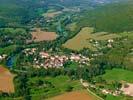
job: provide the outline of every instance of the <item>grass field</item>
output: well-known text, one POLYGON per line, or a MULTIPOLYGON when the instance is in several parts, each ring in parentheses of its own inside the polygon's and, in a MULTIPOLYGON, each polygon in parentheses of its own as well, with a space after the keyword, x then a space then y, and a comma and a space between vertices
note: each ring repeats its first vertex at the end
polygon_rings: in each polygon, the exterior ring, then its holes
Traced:
POLYGON ((31 87, 30 85, 32 97, 33 100, 42 100, 42 99, 51 97, 61 94, 68 92, 68 90, 71 86, 72 87, 72 91, 81 90, 82 90, 82 87, 79 81, 77 80, 72 80, 67 76, 59 76, 55 77, 45 77, 47 78, 42 77, 38 77, 32 78, 29 80, 29 84, 32 83, 31 87), (32 84, 34 84, 39 80, 41 80, 45 82, 49 83, 47 87, 47 85, 45 86, 46 85, 40 86, 36 86, 32 84))
POLYGON ((85 28, 81 28, 83 29, 73 38, 69 40, 64 44, 63 45, 64 47, 74 50, 80 50, 84 48, 89 48, 93 50, 97 50, 96 49, 92 44, 92 43, 89 42, 90 39, 99 40, 106 40, 119 37, 119 35, 115 34, 109 34, 105 32, 93 33, 94 32, 94 28, 88 27, 83 27, 85 28))
POLYGON ((117 68, 110 70, 106 70, 106 72, 103 76, 102 74, 103 79, 107 80, 108 81, 125 81, 131 83, 133 83, 133 72, 131 71, 126 70, 122 69, 115 69, 117 68))
POLYGON ((107 95, 107 96, 105 100, 127 100, 125 99, 124 98, 119 96, 107 95))
POLYGON ((73 91, 75 92, 71 92, 67 93, 54 97, 50 99, 47 100, 99 100, 97 99, 93 96, 91 95, 86 91, 73 91))
POLYGON ((37 30, 36 28, 36 31, 31 33, 32 35, 32 37, 35 42, 46 41, 51 41, 56 39, 57 38, 57 34, 54 32, 50 32, 40 31, 42 30, 38 28, 37 30))
POLYGON ((1 65, 0 66, 0 91, 6 92, 11 93, 9 92, 14 92, 14 87, 13 80, 14 76, 10 73, 8 69, 7 69, 1 65))

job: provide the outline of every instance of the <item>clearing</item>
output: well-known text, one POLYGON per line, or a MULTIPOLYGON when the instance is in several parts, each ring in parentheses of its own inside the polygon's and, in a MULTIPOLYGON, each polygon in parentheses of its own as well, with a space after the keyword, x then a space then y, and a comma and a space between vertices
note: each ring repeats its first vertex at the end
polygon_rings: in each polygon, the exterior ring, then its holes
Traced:
POLYGON ((133 96, 133 84, 129 83, 125 84, 127 85, 123 85, 121 89, 125 95, 133 96))
POLYGON ((54 12, 48 12, 42 15, 45 17, 49 18, 53 18, 58 15, 62 13, 62 11, 58 11, 54 12))
POLYGON ((69 40, 64 44, 62 45, 66 48, 68 48, 74 50, 78 50, 78 51, 83 49, 84 48, 88 48, 92 50, 96 50, 96 49, 89 40, 91 40, 91 39, 99 41, 111 39, 121 37, 119 35, 115 34, 110 34, 106 32, 102 32, 94 33, 94 28, 90 27, 85 27, 81 29, 81 30, 76 36, 69 40))
POLYGON ((14 75, 12 75, 9 71, 9 70, 4 67, 0 65, 0 91, 4 92, 13 93, 14 91, 14 86, 13 81, 14 75))
POLYGON ((32 35, 32 37, 33 41, 37 42, 44 41, 51 41, 56 39, 57 38, 57 34, 54 32, 47 32, 43 31, 39 28, 37 28, 36 31, 35 31, 31 33, 32 35))
POLYGON ((73 91, 75 92, 71 92, 67 93, 54 97, 51 99, 48 100, 98 100, 87 92, 85 91, 73 91))

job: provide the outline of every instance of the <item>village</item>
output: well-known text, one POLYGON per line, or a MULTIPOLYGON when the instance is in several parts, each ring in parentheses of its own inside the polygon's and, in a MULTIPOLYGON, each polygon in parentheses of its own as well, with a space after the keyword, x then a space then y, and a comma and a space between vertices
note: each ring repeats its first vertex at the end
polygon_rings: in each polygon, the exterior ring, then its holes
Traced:
MULTIPOLYGON (((67 55, 63 54, 65 55, 51 54, 49 53, 44 51, 40 51, 38 54, 38 57, 36 57, 32 60, 34 60, 33 63, 34 61, 33 66, 35 68, 42 68, 42 67, 46 69, 49 68, 59 68, 63 67, 66 62, 69 61, 79 63, 79 64, 90 65, 90 61, 94 59, 91 58, 91 59, 88 57, 84 56, 80 54, 76 54, 72 53, 69 55, 67 55)), ((28 48, 23 51, 26 56, 32 55, 36 53, 37 49, 35 48, 28 48)))

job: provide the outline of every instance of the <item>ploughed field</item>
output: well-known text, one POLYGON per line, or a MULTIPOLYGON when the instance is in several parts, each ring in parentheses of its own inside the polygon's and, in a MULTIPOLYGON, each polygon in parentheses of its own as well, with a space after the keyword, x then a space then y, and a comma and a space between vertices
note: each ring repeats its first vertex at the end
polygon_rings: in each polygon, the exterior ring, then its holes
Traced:
POLYGON ((96 100, 96 98, 95 98, 91 95, 89 94, 85 91, 73 91, 75 92, 71 92, 67 93, 54 97, 48 100, 96 100))
POLYGON ((0 65, 0 91, 5 92, 9 92, 7 93, 14 92, 14 87, 13 80, 14 76, 9 72, 9 70, 0 65))
POLYGON ((57 38, 57 34, 54 32, 47 32, 43 31, 39 28, 37 28, 34 32, 30 33, 32 34, 32 40, 36 42, 45 41, 51 41, 56 39, 57 38))

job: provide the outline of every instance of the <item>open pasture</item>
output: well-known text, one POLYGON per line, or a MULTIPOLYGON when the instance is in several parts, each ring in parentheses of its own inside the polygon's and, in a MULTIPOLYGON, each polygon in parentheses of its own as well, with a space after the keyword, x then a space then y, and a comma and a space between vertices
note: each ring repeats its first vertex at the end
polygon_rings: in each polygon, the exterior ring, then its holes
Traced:
POLYGON ((118 69, 117 68, 110 70, 106 70, 106 73, 100 77, 102 77, 102 78, 108 81, 125 81, 131 83, 133 83, 133 72, 128 70, 122 69, 118 69))

